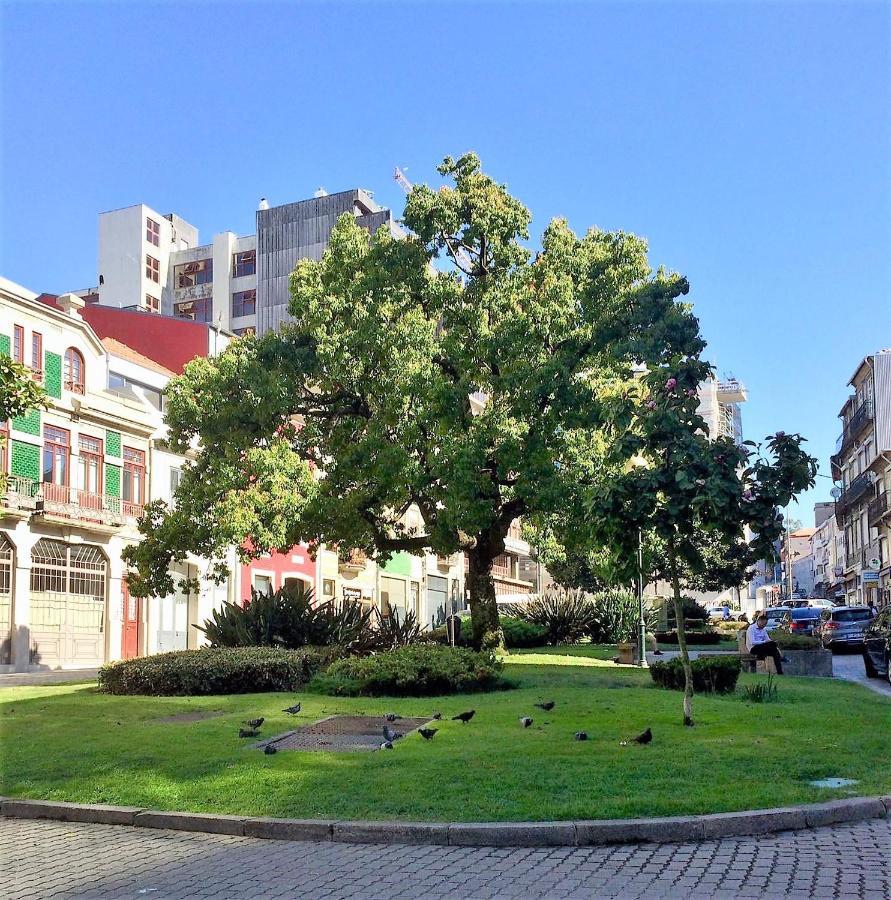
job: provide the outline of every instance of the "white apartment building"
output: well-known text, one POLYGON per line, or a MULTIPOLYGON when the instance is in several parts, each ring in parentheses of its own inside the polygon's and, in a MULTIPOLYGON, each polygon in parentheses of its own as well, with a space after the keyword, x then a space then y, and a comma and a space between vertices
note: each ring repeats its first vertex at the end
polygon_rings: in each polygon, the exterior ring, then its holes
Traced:
POLYGON ((128 309, 140 309, 207 323, 237 334, 271 331, 288 319, 289 277, 300 258, 320 259, 336 221, 343 213, 351 213, 362 226, 374 231, 383 225, 396 229, 389 210, 378 205, 367 191, 357 189, 272 207, 263 199, 256 213, 256 234, 242 237, 228 231, 216 235, 210 243, 200 244, 198 229, 176 214, 162 214, 143 204, 99 214, 97 286, 76 292, 88 302, 128 309))
POLYGON ((715 437, 723 436, 730 437, 738 444, 743 441, 741 410, 739 406, 747 400, 747 391, 745 385, 731 375, 723 379, 711 378, 701 384, 698 389, 699 399, 698 413, 706 422, 710 436, 715 437))

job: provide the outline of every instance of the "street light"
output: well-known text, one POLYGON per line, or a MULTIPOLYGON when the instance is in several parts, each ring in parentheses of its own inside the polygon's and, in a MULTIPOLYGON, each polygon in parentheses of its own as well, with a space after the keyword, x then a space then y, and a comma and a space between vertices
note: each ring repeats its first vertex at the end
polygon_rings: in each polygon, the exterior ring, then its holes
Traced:
MULTIPOLYGON (((646 630, 644 600, 643 563, 643 548, 642 529, 638 529, 638 569, 637 588, 638 610, 638 626, 637 657, 636 664, 640 667, 647 667, 646 650, 646 630)), ((649 463, 642 455, 638 454, 631 459, 631 465, 637 469, 644 469, 649 468, 649 463)))

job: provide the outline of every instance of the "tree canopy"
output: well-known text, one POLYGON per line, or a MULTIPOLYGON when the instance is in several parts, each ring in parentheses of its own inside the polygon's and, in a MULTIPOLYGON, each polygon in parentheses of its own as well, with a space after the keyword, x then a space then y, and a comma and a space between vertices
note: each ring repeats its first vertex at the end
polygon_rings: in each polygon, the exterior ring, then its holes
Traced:
POLYGON ((438 171, 451 182, 437 189, 417 185, 407 199, 404 218, 408 234, 366 233, 348 214, 337 223, 321 261, 299 260, 291 279, 291 322, 271 334, 237 340, 217 358, 194 360, 167 390, 171 446, 195 454, 180 483, 175 508, 152 504, 141 527, 146 539, 130 551, 136 593, 166 592, 171 586, 168 564, 191 551, 221 562, 226 548, 249 539, 252 554, 305 542, 360 548, 381 559, 396 551, 466 552, 474 638, 479 645, 497 639, 498 622, 491 568, 512 522, 519 517, 549 514, 580 502, 579 484, 593 485, 620 462, 604 462, 612 435, 631 425, 635 408, 633 372, 643 366, 658 369, 679 358, 697 358, 704 346, 695 316, 681 299, 689 290, 685 277, 648 265, 646 241, 633 235, 593 228, 580 238, 559 218, 547 225, 536 253, 527 248, 530 212, 482 170, 475 154, 445 160, 438 171), (407 525, 406 511, 419 509, 424 527, 407 525))

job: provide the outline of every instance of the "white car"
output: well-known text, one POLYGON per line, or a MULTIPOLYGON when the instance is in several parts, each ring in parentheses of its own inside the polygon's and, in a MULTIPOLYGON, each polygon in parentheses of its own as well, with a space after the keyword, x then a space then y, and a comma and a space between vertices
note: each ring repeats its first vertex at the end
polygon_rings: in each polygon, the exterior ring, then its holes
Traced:
POLYGON ((835 608, 835 605, 832 601, 823 599, 810 599, 808 603, 809 607, 821 609, 830 609, 835 608))

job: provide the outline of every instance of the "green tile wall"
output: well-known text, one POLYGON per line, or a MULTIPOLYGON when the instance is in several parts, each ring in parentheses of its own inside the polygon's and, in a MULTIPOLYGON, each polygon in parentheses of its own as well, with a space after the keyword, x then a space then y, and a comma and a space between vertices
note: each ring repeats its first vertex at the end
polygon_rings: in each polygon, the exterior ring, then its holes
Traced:
POLYGON ((44 372, 45 388, 50 397, 61 398, 62 394, 62 357, 58 354, 47 351, 44 355, 44 372))
POLYGON ((117 457, 121 457, 121 433, 116 431, 106 430, 106 436, 105 451, 108 456, 117 457))
POLYGON ((109 497, 121 497, 121 467, 109 464, 105 465, 105 492, 109 497))
POLYGON ((40 450, 38 446, 21 442, 16 440, 11 440, 11 474, 36 481, 40 481, 40 450))
POLYGON ((41 433, 41 418, 39 410, 33 409, 23 416, 12 418, 12 429, 39 437, 41 433))
POLYGON ((11 345, 10 337, 7 335, 0 334, 0 353, 1 353, 7 356, 11 355, 10 349, 11 345))

